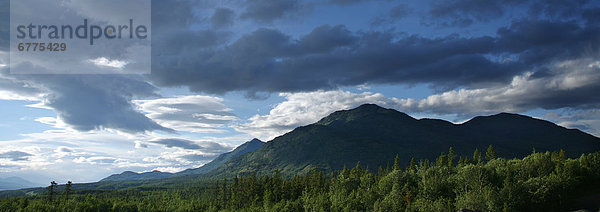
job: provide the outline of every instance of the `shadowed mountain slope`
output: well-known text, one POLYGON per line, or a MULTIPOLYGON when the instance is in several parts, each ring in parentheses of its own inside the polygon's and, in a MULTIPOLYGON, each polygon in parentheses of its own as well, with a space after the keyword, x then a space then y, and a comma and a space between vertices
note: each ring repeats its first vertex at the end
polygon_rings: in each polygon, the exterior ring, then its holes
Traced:
POLYGON ((228 176, 251 173, 268 174, 277 169, 286 175, 301 174, 316 168, 326 170, 337 170, 345 165, 354 166, 359 160, 362 165, 374 168, 393 164, 392 158, 398 153, 402 165, 407 165, 411 158, 424 159, 434 159, 452 147, 458 155, 471 156, 475 147, 484 152, 489 145, 493 145, 498 156, 508 158, 523 157, 534 151, 555 151, 564 149, 570 157, 576 157, 583 153, 592 152, 600 150, 600 139, 575 129, 567 129, 550 122, 516 114, 502 113, 496 115, 476 117, 462 124, 458 124, 436 119, 415 119, 404 113, 370 104, 366 104, 350 110, 337 111, 313 124, 297 128, 265 144, 262 148, 229 161, 209 174, 209 176, 228 176))

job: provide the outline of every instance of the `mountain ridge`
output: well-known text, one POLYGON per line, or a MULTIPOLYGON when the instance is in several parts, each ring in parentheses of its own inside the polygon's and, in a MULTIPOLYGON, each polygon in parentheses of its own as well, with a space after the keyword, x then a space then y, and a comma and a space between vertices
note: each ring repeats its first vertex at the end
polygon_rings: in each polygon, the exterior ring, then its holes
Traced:
POLYGON ((189 175, 194 175, 203 174, 213 170, 225 162, 244 154, 250 152, 254 151, 261 147, 265 143, 260 140, 256 138, 244 143, 237 147, 232 151, 221 154, 211 161, 197 168, 188 169, 175 173, 161 172, 156 170, 148 172, 138 173, 130 171, 125 171, 119 174, 114 174, 100 180, 99 182, 118 181, 145 180, 149 180, 166 178, 178 176, 189 175))
POLYGON ((43 185, 36 183, 31 182, 22 178, 14 176, 10 177, 2 178, 0 178, 0 190, 10 190, 28 188, 38 187, 43 186, 43 185))
POLYGON ((256 150, 263 146, 265 142, 262 141, 256 138, 255 138, 237 147, 233 150, 222 154, 208 163, 200 167, 191 169, 188 169, 174 174, 177 176, 188 175, 203 174, 211 171, 217 168, 224 163, 239 156, 256 150))
POLYGON ((404 113, 372 104, 365 104, 353 109, 334 112, 312 124, 299 127, 268 142, 260 149, 232 160, 210 173, 211 176, 229 176, 255 172, 267 174, 277 169, 289 175, 305 173, 313 169, 336 170, 344 165, 352 166, 358 162, 373 168, 391 163, 389 159, 398 154, 405 166, 413 157, 433 160, 442 152, 447 152, 450 146, 460 155, 470 156, 475 148, 484 151, 489 145, 493 145, 499 155, 507 158, 522 157, 532 152, 534 148, 539 151, 565 150, 573 158, 582 153, 600 150, 600 139, 576 129, 568 129, 551 122, 519 114, 503 113, 487 116, 478 116, 459 124, 437 119, 416 119, 404 113))

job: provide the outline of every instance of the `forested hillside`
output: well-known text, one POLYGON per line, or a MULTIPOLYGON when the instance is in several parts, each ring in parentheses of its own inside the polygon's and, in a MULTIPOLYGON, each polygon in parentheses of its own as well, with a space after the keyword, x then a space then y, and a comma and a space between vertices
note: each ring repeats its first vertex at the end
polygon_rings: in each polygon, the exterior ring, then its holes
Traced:
POLYGON ((401 166, 409 165, 411 158, 435 160, 439 153, 446 151, 452 146, 457 155, 470 155, 475 148, 484 149, 493 144, 498 153, 509 159, 526 157, 534 149, 540 152, 565 150, 568 157, 577 157, 582 154, 600 151, 600 139, 591 135, 575 129, 568 129, 550 122, 522 115, 505 113, 488 116, 479 116, 461 124, 455 124, 447 121, 435 119, 416 119, 406 114, 393 109, 388 109, 372 104, 365 104, 353 109, 334 112, 315 123, 297 128, 268 142, 258 150, 228 161, 208 175, 226 177, 256 172, 260 175, 269 174, 278 169, 284 177, 307 173, 316 168, 325 171, 333 171, 341 169, 344 165, 352 166, 359 161, 365 166, 374 168, 392 163, 395 155, 399 155, 401 166))
POLYGON ((569 159, 564 151, 533 153, 522 159, 511 159, 497 158, 495 151, 491 147, 484 151, 475 150, 472 157, 458 157, 452 149, 442 154, 434 161, 422 160, 417 163, 414 159, 407 167, 401 167, 398 159, 389 167, 379 167, 375 173, 357 163, 352 169, 347 168, 331 173, 316 171, 284 179, 277 171, 267 176, 252 175, 223 179, 208 187, 190 184, 184 188, 172 188, 164 187, 150 188, 144 187, 105 191, 74 191, 56 189, 55 185, 48 186, 46 194, 0 199, 0 211, 184 211, 453 211, 465 209, 487 211, 562 211, 586 208, 596 211, 600 204, 591 197, 600 195, 600 152, 592 153, 569 159))

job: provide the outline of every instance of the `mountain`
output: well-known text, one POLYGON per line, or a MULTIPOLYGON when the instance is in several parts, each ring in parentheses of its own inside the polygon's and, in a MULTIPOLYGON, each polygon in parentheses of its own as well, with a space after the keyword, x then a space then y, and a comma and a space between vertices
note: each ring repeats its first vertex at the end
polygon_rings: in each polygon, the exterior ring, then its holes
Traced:
POLYGON ((141 173, 137 173, 130 171, 126 171, 119 174, 114 174, 101 180, 100 181, 100 182, 113 181, 120 181, 139 180, 143 180, 156 179, 165 178, 173 176, 173 174, 172 173, 156 171, 157 170, 154 171, 141 173))
POLYGON ((198 168, 184 170, 175 174, 179 176, 184 175, 188 175, 203 174, 211 171, 217 168, 226 162, 230 161, 230 160, 235 158, 246 153, 255 151, 262 147, 265 143, 256 138, 243 144, 234 149, 233 151, 221 154, 216 158, 210 162, 198 168))
POLYGON ((141 173, 137 173, 129 171, 124 172, 119 174, 114 174, 101 180, 100 182, 117 181, 145 180, 168 178, 168 177, 188 175, 193 175, 206 173, 218 167, 228 161, 239 156, 249 152, 253 152, 263 146, 264 142, 263 142, 255 138, 243 144, 234 149, 233 151, 221 154, 216 158, 210 162, 198 168, 190 169, 185 170, 177 173, 168 173, 164 172, 156 171, 141 173))
POLYGON ((476 117, 462 124, 454 124, 448 121, 433 119, 416 119, 404 113, 370 104, 365 104, 354 109, 335 112, 315 123, 295 129, 266 143, 262 148, 229 161, 208 174, 214 176, 229 176, 254 172, 261 174, 270 174, 277 168, 284 175, 302 174, 316 168, 326 170, 337 170, 345 165, 354 166, 359 160, 362 166, 373 168, 394 164, 392 160, 398 154, 402 165, 407 165, 411 158, 433 160, 452 146, 457 155, 472 156, 475 147, 484 153, 489 145, 493 145, 497 155, 507 158, 523 157, 534 151, 556 151, 562 149, 571 157, 576 157, 583 153, 592 152, 600 150, 600 139, 575 129, 567 129, 550 122, 516 114, 502 113, 496 115, 476 117))
POLYGON ((17 177, 10 177, 6 178, 0 178, 0 190, 10 190, 26 188, 39 187, 43 186, 43 185, 35 183, 33 183, 24 179, 17 177))

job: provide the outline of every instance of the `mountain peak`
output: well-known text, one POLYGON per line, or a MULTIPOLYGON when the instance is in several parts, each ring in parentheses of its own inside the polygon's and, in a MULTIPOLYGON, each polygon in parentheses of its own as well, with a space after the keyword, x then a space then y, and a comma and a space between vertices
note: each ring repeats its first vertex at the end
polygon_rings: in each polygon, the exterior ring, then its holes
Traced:
POLYGON ((504 112, 499 113, 494 115, 488 116, 491 117, 498 117, 509 118, 507 117, 514 118, 531 118, 531 117, 519 114, 504 112))
POLYGON ((324 125, 334 125, 342 123, 346 123, 371 117, 380 116, 385 118, 399 119, 413 121, 417 120, 404 113, 391 109, 384 108, 375 104, 364 104, 355 108, 347 110, 343 110, 337 111, 323 118, 315 124, 324 125))
MULTIPOLYGON (((125 171, 120 174, 122 175, 135 175, 139 174, 139 173, 131 171, 125 171)), ((114 175, 119 175, 117 174, 116 174, 114 175)))
POLYGON ((355 108, 354 110, 364 110, 381 109, 386 109, 376 104, 368 103, 365 104, 363 104, 355 108))
POLYGON ((253 139, 245 143, 264 143, 264 142, 257 138, 253 138, 253 139))
POLYGON ((544 123, 547 125, 555 125, 555 124, 547 121, 538 119, 524 115, 504 112, 496 114, 487 116, 478 116, 466 122, 467 125, 478 124, 490 122, 494 122, 496 124, 520 123, 522 124, 529 123, 527 124, 544 123))
POLYGON ((266 143, 256 138, 253 139, 242 144, 237 147, 233 150, 230 152, 241 152, 239 151, 245 152, 247 148, 248 149, 251 149, 252 151, 261 147, 261 146, 266 143))

